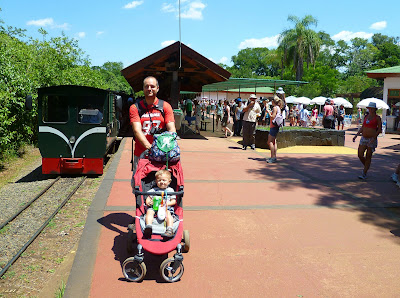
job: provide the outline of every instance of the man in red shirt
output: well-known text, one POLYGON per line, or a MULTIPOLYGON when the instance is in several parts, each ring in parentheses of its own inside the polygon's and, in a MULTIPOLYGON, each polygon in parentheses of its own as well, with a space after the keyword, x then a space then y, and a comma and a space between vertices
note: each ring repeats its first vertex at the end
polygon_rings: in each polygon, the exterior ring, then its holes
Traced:
POLYGON ((157 109, 159 101, 157 94, 159 90, 159 85, 157 79, 151 76, 144 79, 143 84, 143 88, 145 99, 139 102, 140 108, 145 111, 142 115, 139 115, 138 107, 134 104, 130 106, 130 120, 135 138, 135 143, 133 173, 135 173, 139 157, 146 149, 150 149, 153 141, 153 136, 151 133, 151 128, 153 127, 172 132, 176 132, 173 110, 170 104, 164 101, 163 102, 163 109, 164 113, 157 109))
POLYGON ((323 121, 323 127, 326 128, 332 128, 332 123, 334 123, 335 118, 334 120, 333 111, 334 113, 333 107, 331 104, 331 102, 328 98, 325 103, 324 110, 323 121))

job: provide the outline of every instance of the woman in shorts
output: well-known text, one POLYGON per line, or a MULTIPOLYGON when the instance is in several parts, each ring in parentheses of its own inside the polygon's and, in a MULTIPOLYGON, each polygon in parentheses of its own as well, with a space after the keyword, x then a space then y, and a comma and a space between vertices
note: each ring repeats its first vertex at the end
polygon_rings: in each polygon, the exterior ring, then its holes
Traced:
POLYGON ((377 146, 377 139, 378 135, 382 132, 382 124, 381 117, 376 114, 377 109, 376 107, 376 103, 370 102, 367 108, 369 110, 369 114, 365 117, 363 123, 361 127, 353 138, 354 143, 358 135, 362 135, 358 149, 358 157, 364 166, 363 173, 358 177, 364 181, 367 177, 367 172, 370 167, 371 163, 372 155, 375 150, 377 146))
POLYGON ((227 138, 228 131, 229 132, 231 137, 233 135, 233 131, 232 131, 228 128, 228 124, 232 122, 231 120, 230 111, 229 101, 227 100, 224 101, 223 116, 221 124, 223 129, 225 133, 225 138, 227 138))
POLYGON ((277 159, 276 157, 277 147, 276 138, 279 131, 279 126, 275 125, 273 121, 274 121, 277 115, 282 113, 281 112, 282 100, 278 97, 276 95, 272 101, 272 107, 273 105, 272 111, 270 117, 270 129, 268 137, 268 145, 270 149, 271 154, 271 158, 267 159, 267 163, 276 163, 277 159))

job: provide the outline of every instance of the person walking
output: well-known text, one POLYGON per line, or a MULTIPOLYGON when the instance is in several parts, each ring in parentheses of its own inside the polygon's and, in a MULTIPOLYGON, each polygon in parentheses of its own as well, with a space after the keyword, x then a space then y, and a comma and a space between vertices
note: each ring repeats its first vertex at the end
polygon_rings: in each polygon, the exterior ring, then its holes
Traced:
POLYGON ((194 100, 193 102, 194 106, 195 126, 195 133, 200 135, 200 128, 201 124, 202 110, 201 106, 198 101, 199 100, 194 100))
POLYGON ((270 118, 270 129, 268 137, 268 144, 270 151, 271 156, 268 160, 267 158, 267 163, 276 163, 277 161, 277 156, 276 158, 277 150, 277 145, 276 138, 279 131, 279 127, 274 121, 277 117, 281 116, 281 108, 283 104, 281 99, 278 97, 276 95, 272 101, 272 106, 273 106, 270 118))
POLYGON ((240 98, 237 99, 237 104, 234 115, 234 135, 239 136, 241 135, 242 126, 243 108, 243 104, 240 98))
POLYGON ((161 129, 171 132, 176 132, 174 116, 172 108, 168 102, 157 99, 157 94, 159 90, 159 83, 155 77, 149 76, 144 79, 143 84, 143 90, 145 98, 140 101, 136 104, 132 104, 130 107, 130 120, 135 138, 135 143, 133 165, 133 174, 135 173, 139 157, 146 149, 150 149, 154 139, 153 135, 155 130, 161 129), (159 105, 162 105, 163 112, 161 112, 159 105))
POLYGON ((255 94, 251 94, 249 98, 249 102, 247 106, 243 110, 244 113, 243 116, 243 144, 242 150, 246 150, 249 145, 253 151, 255 149, 255 136, 254 136, 256 125, 257 115, 261 113, 261 108, 257 101, 256 102, 257 98, 255 94))
POLYGON ((363 123, 361 127, 353 138, 354 143, 358 135, 362 135, 359 145, 358 150, 358 156, 360 160, 364 167, 362 173, 359 177, 360 179, 365 180, 367 177, 367 172, 370 167, 373 153, 378 145, 377 139, 378 135, 382 132, 382 124, 381 117, 376 114, 377 109, 376 107, 376 103, 370 102, 367 108, 369 112, 367 116, 365 116, 363 123))
POLYGON ((225 133, 225 138, 227 138, 228 131, 229 132, 231 137, 233 135, 233 131, 230 130, 228 126, 228 124, 232 122, 231 118, 230 111, 229 101, 227 100, 224 101, 223 116, 221 125, 225 133))
POLYGON ((318 110, 315 104, 312 110, 311 119, 311 124, 313 128, 314 128, 317 122, 318 116, 318 110))
POLYGON ((340 124, 342 124, 342 131, 344 128, 344 119, 346 114, 345 113, 344 105, 342 104, 341 104, 339 109, 338 110, 338 115, 337 119, 338 125, 338 130, 340 130, 340 124))
POLYGON ((219 101, 216 108, 216 129, 218 132, 218 127, 220 121, 221 123, 221 130, 223 131, 222 125, 223 111, 223 105, 222 100, 219 100, 219 101))

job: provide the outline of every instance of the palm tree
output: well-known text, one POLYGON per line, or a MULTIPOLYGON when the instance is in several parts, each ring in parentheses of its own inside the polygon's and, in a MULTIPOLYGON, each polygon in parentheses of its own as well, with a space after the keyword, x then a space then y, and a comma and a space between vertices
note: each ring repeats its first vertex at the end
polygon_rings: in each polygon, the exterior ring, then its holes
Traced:
POLYGON ((301 81, 303 74, 303 67, 305 61, 307 64, 307 69, 311 63, 315 68, 316 59, 319 53, 321 42, 317 32, 308 28, 312 25, 317 25, 317 20, 310 15, 305 16, 302 20, 295 16, 290 15, 287 20, 293 23, 295 28, 284 30, 279 37, 279 45, 278 49, 282 51, 282 67, 291 63, 293 63, 293 68, 296 73, 296 80, 301 81))

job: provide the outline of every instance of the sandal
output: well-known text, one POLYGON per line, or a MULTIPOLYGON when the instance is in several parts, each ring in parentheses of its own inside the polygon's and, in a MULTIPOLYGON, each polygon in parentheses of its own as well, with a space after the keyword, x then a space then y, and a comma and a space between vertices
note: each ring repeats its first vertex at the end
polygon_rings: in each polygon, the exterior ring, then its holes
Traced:
POLYGON ((164 237, 168 238, 172 238, 174 235, 173 229, 170 227, 168 227, 165 233, 161 235, 164 237))

